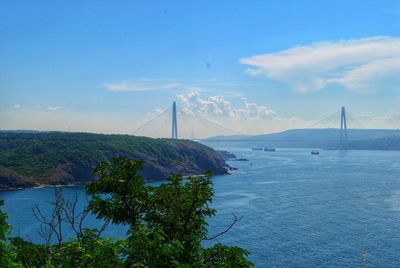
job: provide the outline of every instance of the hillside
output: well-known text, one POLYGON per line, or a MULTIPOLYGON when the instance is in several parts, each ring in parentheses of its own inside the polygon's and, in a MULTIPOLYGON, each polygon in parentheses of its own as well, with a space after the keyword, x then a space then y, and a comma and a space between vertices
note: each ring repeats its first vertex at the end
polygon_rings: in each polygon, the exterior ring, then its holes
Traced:
POLYGON ((92 173, 93 167, 102 161, 109 160, 113 157, 122 155, 132 159, 137 159, 143 161, 145 165, 141 175, 147 180, 159 180, 164 179, 173 174, 189 175, 194 174, 200 174, 207 170, 211 170, 215 174, 225 174, 228 167, 222 157, 212 149, 204 145, 188 140, 155 139, 123 135, 110 135, 83 133, 44 132, 34 133, 0 132, 0 189, 27 187, 42 185, 71 184, 88 182, 95 179, 92 173))
MULTIPOLYGON (((326 129, 294 129, 276 133, 251 136, 227 136, 213 137, 208 139, 203 143, 208 144, 216 144, 215 142, 219 140, 225 142, 218 142, 218 145, 226 147, 232 146, 255 147, 272 147, 281 148, 285 147, 292 148, 337 148, 339 145, 340 129, 328 128, 326 129), (237 142, 234 140, 241 140, 241 142, 237 142)), ((368 140, 392 137, 400 137, 400 130, 394 129, 348 129, 348 135, 349 143, 364 140, 363 148, 367 148, 368 140)), ((383 142, 378 140, 374 142, 376 143, 383 142)))
POLYGON ((400 150, 400 136, 397 136, 393 137, 386 137, 373 139, 369 139, 356 141, 352 141, 348 142, 345 146, 346 149, 363 150, 400 150))

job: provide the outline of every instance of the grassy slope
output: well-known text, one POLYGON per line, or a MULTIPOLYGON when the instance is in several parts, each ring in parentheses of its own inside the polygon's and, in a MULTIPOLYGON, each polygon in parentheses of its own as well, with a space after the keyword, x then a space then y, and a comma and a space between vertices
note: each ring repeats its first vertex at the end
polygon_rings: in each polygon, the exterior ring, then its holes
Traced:
POLYGON ((197 174, 210 170, 217 174, 224 174, 226 164, 214 150, 201 144, 186 140, 155 139, 122 135, 108 135, 84 133, 63 133, 59 132, 39 133, 27 133, 1 132, 0 137, 0 189, 1 182, 10 177, 10 173, 18 180, 24 179, 27 183, 44 184, 62 184, 88 181, 93 179, 92 170, 95 165, 102 161, 109 160, 115 156, 123 155, 133 159, 140 159, 146 164, 142 174, 147 179, 162 179, 167 177, 172 173, 179 173, 184 175, 197 174))

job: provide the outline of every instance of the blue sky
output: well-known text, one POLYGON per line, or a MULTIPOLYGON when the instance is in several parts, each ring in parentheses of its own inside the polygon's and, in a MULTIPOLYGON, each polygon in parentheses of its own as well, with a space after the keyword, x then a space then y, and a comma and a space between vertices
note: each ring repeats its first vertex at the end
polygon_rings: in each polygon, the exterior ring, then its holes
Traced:
MULTIPOLYGON (((115 133, 129 133, 175 101, 188 113, 195 112, 223 125, 231 126, 243 133, 265 133, 296 127, 305 127, 338 110, 343 105, 367 127, 399 128, 400 123, 400 5, 397 1, 159 1, 12 1, 0 0, 0 129, 70 130, 115 133)), ((155 130, 153 136, 162 135, 155 130)))

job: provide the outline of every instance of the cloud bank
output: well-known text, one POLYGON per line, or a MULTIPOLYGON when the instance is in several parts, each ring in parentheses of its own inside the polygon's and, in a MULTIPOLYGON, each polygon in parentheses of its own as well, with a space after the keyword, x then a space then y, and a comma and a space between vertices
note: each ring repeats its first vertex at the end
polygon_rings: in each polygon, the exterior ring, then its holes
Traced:
MULTIPOLYGON (((189 93, 176 95, 182 106, 182 111, 186 114, 192 115, 194 113, 209 119, 213 122, 235 131, 235 133, 231 132, 211 132, 214 130, 206 124, 200 131, 203 132, 203 137, 222 135, 231 135, 236 133, 247 134, 262 134, 274 132, 286 129, 304 127, 306 123, 303 118, 294 116, 290 117, 286 117, 279 115, 272 109, 264 105, 249 101, 245 98, 240 98, 240 101, 233 102, 220 95, 213 95, 205 97, 198 92, 193 92, 189 93)), ((199 129, 192 126, 196 131, 196 137, 199 135, 199 129)), ((181 117, 180 121, 185 117, 181 117)))
POLYGON ((188 113, 195 113, 204 115, 219 116, 223 116, 228 117, 234 119, 249 119, 253 118, 262 119, 271 118, 275 113, 273 110, 263 105, 259 105, 253 102, 248 102, 246 98, 241 98, 242 104, 240 107, 235 107, 231 102, 220 95, 212 96, 205 98, 201 96, 199 92, 195 91, 190 93, 182 94, 177 95, 178 99, 182 102, 184 111, 188 113))
POLYGON ((252 76, 265 76, 269 78, 286 84, 292 87, 295 91, 303 93, 317 91, 333 84, 340 85, 352 91, 369 91, 384 87, 393 87, 400 82, 400 38, 396 37, 375 37, 371 38, 355 39, 332 42, 322 42, 301 46, 294 47, 289 49, 273 53, 258 55, 240 59, 240 63, 251 66, 245 72, 252 76))

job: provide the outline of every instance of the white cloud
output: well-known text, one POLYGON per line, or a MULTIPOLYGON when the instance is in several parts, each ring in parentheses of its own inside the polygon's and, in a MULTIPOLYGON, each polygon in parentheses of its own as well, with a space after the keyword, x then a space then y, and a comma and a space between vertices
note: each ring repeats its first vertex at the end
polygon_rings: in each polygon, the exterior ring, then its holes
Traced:
POLYGON ((246 98, 241 98, 243 104, 239 107, 235 107, 230 101, 219 95, 213 96, 206 98, 202 97, 199 92, 195 91, 194 92, 183 94, 176 95, 183 104, 183 110, 187 113, 196 113, 204 115, 223 116, 235 119, 258 118, 262 119, 270 117, 276 114, 275 112, 269 108, 263 105, 259 105, 253 102, 248 102, 246 98))
POLYGON ((274 132, 292 128, 296 128, 305 127, 308 123, 300 117, 287 117, 279 115, 272 109, 264 105, 249 101, 243 97, 234 101, 219 95, 205 97, 198 92, 190 92, 192 93, 178 94, 177 96, 182 106, 183 115, 190 115, 197 114, 224 128, 215 128, 211 125, 201 120, 196 123, 192 116, 187 117, 182 116, 178 119, 181 132, 186 133, 186 137, 190 137, 191 130, 194 129, 196 137, 203 137, 221 135, 231 135, 240 133, 245 134, 262 134, 274 132))
POLYGON ((158 91, 172 91, 189 92, 196 91, 200 92, 220 90, 223 89, 224 94, 236 96, 242 95, 241 91, 242 88, 256 87, 258 84, 250 83, 242 83, 239 81, 222 81, 215 79, 194 79, 190 80, 180 79, 168 79, 146 78, 139 78, 133 79, 111 83, 105 83, 100 86, 106 89, 115 92, 135 92, 158 91))
POLYGON ((48 106, 47 109, 52 111, 56 111, 62 108, 59 106, 48 106))
POLYGON ((294 47, 289 49, 273 53, 252 56, 248 58, 242 58, 239 62, 253 67, 246 69, 247 74, 254 76, 264 75, 271 79, 279 81, 289 85, 297 92, 305 92, 316 91, 332 84, 338 84, 343 86, 350 90, 360 91, 371 90, 396 85, 400 82, 400 38, 396 37, 374 37, 372 38, 355 39, 332 42, 321 42, 308 45, 294 47))
POLYGON ((137 92, 150 91, 165 90, 172 89, 176 89, 182 86, 180 83, 177 83, 166 80, 167 81, 159 80, 140 79, 140 80, 131 81, 127 82, 126 81, 122 82, 112 83, 103 84, 102 86, 111 91, 117 92, 126 91, 137 92))
POLYGON ((18 109, 22 107, 20 106, 22 105, 17 104, 13 105, 14 110, 15 109, 18 109))

